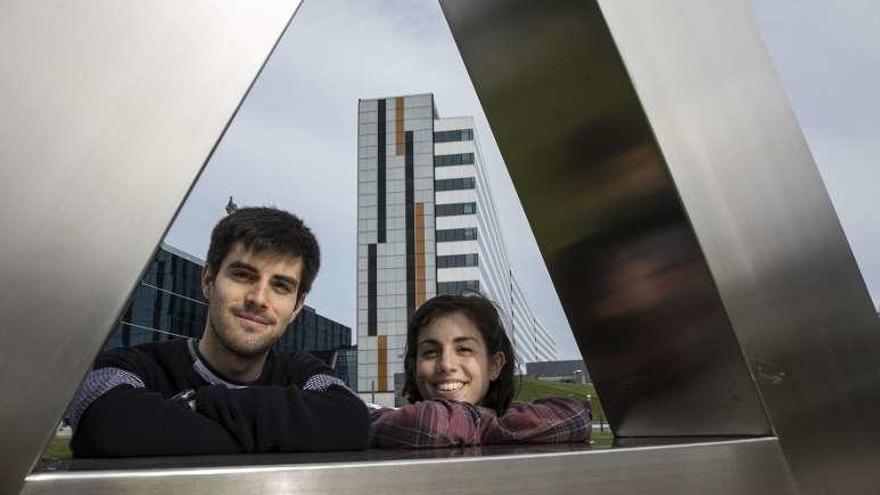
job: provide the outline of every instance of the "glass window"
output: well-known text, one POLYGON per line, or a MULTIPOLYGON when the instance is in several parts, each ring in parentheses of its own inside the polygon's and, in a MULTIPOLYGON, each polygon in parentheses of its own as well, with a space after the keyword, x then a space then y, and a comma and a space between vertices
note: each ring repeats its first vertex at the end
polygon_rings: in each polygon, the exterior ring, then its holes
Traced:
POLYGON ((435 155, 434 160, 434 166, 441 166, 468 165, 474 163, 474 153, 463 153, 461 154, 435 155))

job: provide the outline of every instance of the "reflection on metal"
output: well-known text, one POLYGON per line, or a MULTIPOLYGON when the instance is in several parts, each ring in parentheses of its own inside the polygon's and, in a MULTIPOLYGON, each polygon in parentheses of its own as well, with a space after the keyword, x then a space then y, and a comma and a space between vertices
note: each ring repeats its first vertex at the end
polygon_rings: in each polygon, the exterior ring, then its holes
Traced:
POLYGON ((333 463, 301 464, 301 460, 316 456, 273 455, 271 464, 261 464, 269 456, 233 457, 234 461, 251 466, 193 467, 170 468, 159 466, 137 470, 34 474, 29 477, 23 493, 29 495, 63 493, 92 495, 126 493, 202 493, 216 495, 247 493, 295 494, 355 493, 363 495, 394 493, 418 494, 453 493, 500 493, 514 495, 592 493, 610 495, 639 493, 680 494, 684 493, 780 495, 795 494, 775 438, 596 451, 560 446, 535 446, 513 450, 513 456, 503 449, 446 449, 417 452, 424 459, 412 460, 413 452, 370 452, 381 460, 395 454, 408 460, 377 462, 362 453, 337 453, 339 459, 333 463))
POLYGON ((544 2, 498 0, 490 2, 445 2, 446 14, 519 194, 614 431, 618 436, 697 435, 766 435, 772 433, 708 269, 642 107, 597 4, 580 0, 544 2))
POLYGON ((766 433, 771 423, 801 493, 874 493, 880 485, 880 422, 876 418, 880 408, 880 324, 821 180, 744 0, 620 0, 533 2, 524 0, 443 0, 444 11, 503 154, 577 338, 616 432, 625 435, 766 433))
POLYGON ((0 81, 0 162, 4 168, 0 186, 0 278, 4 285, 0 301, 0 373, 6 384, 0 391, 0 493, 16 493, 52 433, 70 397, 98 350, 185 195, 299 2, 291 0, 263 0, 258 8, 242 2, 186 1, 117 2, 110 0, 67 2, 4 1, 0 25, 0 62, 4 74, 0 81))

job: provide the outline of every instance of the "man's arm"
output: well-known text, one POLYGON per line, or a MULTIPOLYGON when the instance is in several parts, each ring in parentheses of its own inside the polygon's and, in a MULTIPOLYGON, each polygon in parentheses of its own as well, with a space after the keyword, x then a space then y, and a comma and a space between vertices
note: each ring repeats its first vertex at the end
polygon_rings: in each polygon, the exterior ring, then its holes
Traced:
POLYGON ((75 431, 71 444, 75 457, 88 457, 207 454, 304 450, 365 449, 369 436, 369 416, 362 401, 345 387, 341 380, 328 375, 331 371, 316 358, 303 359, 290 366, 291 381, 302 385, 255 386, 239 389, 227 389, 224 385, 204 386, 198 389, 194 408, 187 408, 186 404, 167 399, 152 391, 163 373, 153 361, 138 350, 119 349, 102 354, 78 391, 65 416, 75 431))
POLYGON ((162 359, 168 360, 162 365, 158 364, 156 355, 134 348, 105 350, 96 360, 94 368, 88 372, 65 413, 64 419, 73 429, 71 448, 75 457, 112 457, 233 453, 242 451, 241 445, 218 423, 187 409, 184 404, 165 398, 158 392, 167 381, 167 370, 178 367, 185 370, 188 365, 185 354, 165 353, 162 359))
POLYGON ((243 448, 247 452, 345 450, 367 448, 370 430, 369 414, 362 400, 342 385, 335 383, 324 388, 289 386, 256 386, 239 389, 230 389, 220 385, 199 388, 195 408, 198 413, 224 426, 243 448))
POLYGON ((218 423, 188 409, 179 403, 162 398, 160 394, 128 385, 113 387, 88 405, 76 424, 71 442, 71 448, 75 457, 115 457, 237 453, 244 451, 239 443, 218 423))

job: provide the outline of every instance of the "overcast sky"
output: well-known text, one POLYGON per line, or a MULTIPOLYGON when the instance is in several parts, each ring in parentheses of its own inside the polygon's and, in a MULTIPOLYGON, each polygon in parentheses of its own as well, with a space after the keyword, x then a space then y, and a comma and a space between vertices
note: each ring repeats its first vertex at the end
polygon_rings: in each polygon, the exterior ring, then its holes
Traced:
POLYGON ((806 137, 876 307, 880 305, 880 188, 880 50, 880 3, 875 0, 749 0, 765 42, 806 137))
MULTIPOLYGON (((356 124, 358 99, 432 92, 441 117, 473 115, 514 272, 518 274, 534 311, 556 337, 560 360, 580 357, 523 212, 474 91, 437 3, 431 0, 306 0, 274 53, 186 201, 165 242, 204 259, 211 227, 220 219, 230 194, 239 205, 272 205, 298 213, 317 232, 325 261, 307 302, 324 315, 355 328, 356 214, 356 124)), ((876 187, 880 173, 876 158, 880 152, 877 119, 880 113, 876 88, 880 87, 879 8, 869 0, 850 0, 839 3, 811 0, 749 0, 829 188, 868 284, 880 293, 880 257, 874 247, 880 243, 876 187)))

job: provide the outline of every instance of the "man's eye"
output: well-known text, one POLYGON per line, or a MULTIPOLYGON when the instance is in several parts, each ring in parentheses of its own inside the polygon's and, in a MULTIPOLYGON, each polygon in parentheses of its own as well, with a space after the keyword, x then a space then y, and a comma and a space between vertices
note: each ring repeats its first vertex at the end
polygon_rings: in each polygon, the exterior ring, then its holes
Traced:
POLYGON ((459 353, 468 354, 472 353, 473 351, 471 348, 467 347, 459 347, 458 350, 459 353))
POLYGON ((288 284, 283 283, 279 283, 274 285, 276 291, 282 294, 288 294, 292 292, 293 290, 292 286, 288 284))
POLYGON ((231 272, 231 277, 236 280, 242 281, 246 281, 252 279, 252 274, 246 271, 237 270, 231 272))

